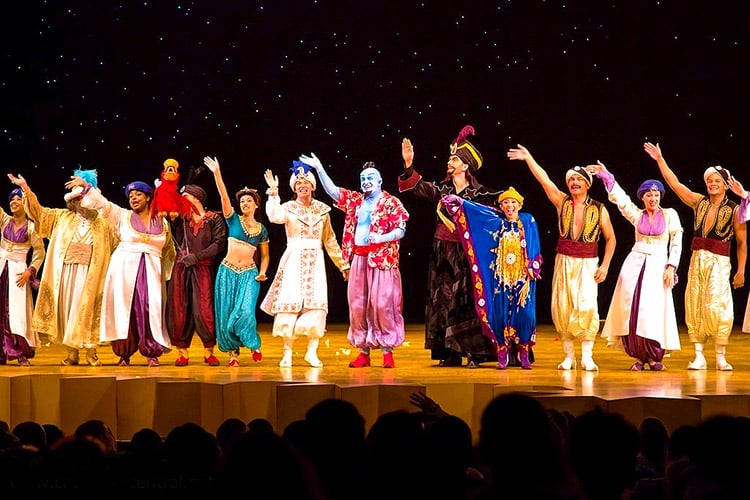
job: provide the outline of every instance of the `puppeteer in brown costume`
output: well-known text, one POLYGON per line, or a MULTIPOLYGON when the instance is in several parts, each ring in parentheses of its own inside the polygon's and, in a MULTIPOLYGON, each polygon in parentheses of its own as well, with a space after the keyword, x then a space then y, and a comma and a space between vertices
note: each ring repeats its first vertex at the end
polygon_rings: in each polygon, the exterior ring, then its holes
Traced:
POLYGON ((213 300, 216 269, 215 260, 226 253, 227 237, 227 227, 222 216, 216 212, 205 209, 207 194, 203 188, 195 184, 185 184, 179 192, 196 208, 185 216, 170 221, 177 253, 177 257, 168 286, 166 310, 166 327, 173 346, 177 348, 179 355, 175 362, 176 366, 188 366, 189 350, 194 334, 198 335, 204 348, 204 362, 210 366, 217 366, 221 364, 214 354, 214 348, 216 344, 216 332, 213 300))

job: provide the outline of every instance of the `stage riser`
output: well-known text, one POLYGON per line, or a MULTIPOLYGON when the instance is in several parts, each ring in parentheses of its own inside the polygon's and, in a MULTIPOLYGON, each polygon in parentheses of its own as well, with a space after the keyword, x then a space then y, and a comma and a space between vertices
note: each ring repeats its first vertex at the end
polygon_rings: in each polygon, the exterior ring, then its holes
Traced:
POLYGON ((597 407, 620 413, 637 425, 646 416, 660 417, 671 431, 681 424, 695 424, 714 414, 750 415, 750 395, 697 395, 685 397, 627 397, 606 399, 601 397, 571 394, 565 387, 545 386, 501 385, 481 383, 389 384, 344 385, 320 383, 290 383, 282 381, 246 381, 216 383, 170 378, 147 377, 119 380, 114 377, 66 377, 58 375, 19 375, 12 377, 0 377, 0 418, 12 426, 26 420, 58 424, 66 433, 72 433, 77 425, 88 419, 101 419, 110 426, 118 439, 127 440, 137 431, 145 427, 155 428, 164 437, 174 426, 194 421, 213 433, 224 418, 235 417, 248 421, 257 418, 267 418, 280 433, 293 420, 302 419, 312 405, 327 398, 338 398, 352 402, 365 418, 368 430, 380 414, 398 409, 415 410, 408 402, 411 392, 424 391, 447 411, 466 420, 477 439, 483 409, 494 396, 513 390, 535 396, 545 406, 577 415, 597 407))

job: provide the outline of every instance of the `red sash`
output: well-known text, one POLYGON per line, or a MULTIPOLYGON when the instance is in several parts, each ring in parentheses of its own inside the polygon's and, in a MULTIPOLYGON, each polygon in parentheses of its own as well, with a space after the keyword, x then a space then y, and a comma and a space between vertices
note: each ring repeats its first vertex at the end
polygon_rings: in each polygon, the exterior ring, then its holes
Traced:
POLYGON ((721 241, 714 239, 694 236, 691 245, 691 250, 706 250, 718 255, 726 256, 730 255, 730 241, 721 241))
POLYGON ((573 241, 569 239, 560 237, 557 242, 556 253, 573 257, 584 258, 598 257, 598 244, 594 243, 573 241))

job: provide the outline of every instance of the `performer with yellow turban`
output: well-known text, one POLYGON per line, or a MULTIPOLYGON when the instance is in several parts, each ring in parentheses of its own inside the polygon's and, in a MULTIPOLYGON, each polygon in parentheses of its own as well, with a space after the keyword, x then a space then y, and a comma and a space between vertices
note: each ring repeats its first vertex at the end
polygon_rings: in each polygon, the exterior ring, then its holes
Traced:
POLYGON ((509 363, 509 353, 517 351, 518 360, 523 369, 531 369, 532 358, 530 354, 536 338, 536 282, 540 277, 542 260, 537 224, 533 215, 519 211, 523 205, 523 197, 511 186, 498 197, 500 210, 452 195, 442 197, 441 202, 456 223, 457 234, 461 235, 461 243, 469 260, 472 277, 476 309, 484 330, 488 331, 496 341, 497 349, 498 369, 506 369, 509 363))

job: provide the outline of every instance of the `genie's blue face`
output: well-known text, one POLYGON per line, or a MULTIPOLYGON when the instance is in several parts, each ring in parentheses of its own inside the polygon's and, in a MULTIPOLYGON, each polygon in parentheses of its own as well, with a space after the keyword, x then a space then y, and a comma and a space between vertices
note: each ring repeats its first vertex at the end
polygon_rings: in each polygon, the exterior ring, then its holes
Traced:
POLYGON ((382 178, 378 170, 374 168, 366 168, 361 172, 360 176, 361 188, 364 193, 380 192, 382 183, 382 178))

